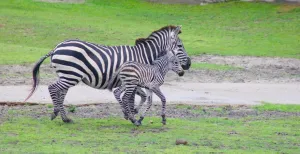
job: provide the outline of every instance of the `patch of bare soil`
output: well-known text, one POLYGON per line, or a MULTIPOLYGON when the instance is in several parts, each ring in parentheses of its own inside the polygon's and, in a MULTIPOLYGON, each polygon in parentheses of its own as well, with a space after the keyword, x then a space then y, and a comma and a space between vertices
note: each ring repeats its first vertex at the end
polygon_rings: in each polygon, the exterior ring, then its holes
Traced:
POLYGON ((186 76, 196 77, 193 81, 197 80, 199 82, 240 82, 269 83, 283 83, 300 82, 300 59, 284 58, 257 57, 241 56, 227 56, 205 55, 200 55, 192 58, 192 62, 207 63, 218 64, 223 65, 234 66, 242 69, 234 70, 219 71, 209 70, 192 70, 191 73, 195 75, 188 75, 188 72, 186 76))
MULTIPOLYGON (((28 65, 30 64, 25 64, 27 65, 0 65, 0 85, 31 85, 32 83, 32 71, 34 64, 28 65)), ((56 79, 56 74, 54 69, 50 68, 50 64, 42 64, 42 67, 41 65, 40 69, 41 84, 49 84, 55 81, 56 79)))
MULTIPOLYGON (((219 64, 239 67, 242 69, 226 70, 219 70, 197 69, 191 69, 187 71, 183 77, 178 77, 175 73, 171 72, 167 74, 166 81, 169 82, 191 82, 214 83, 228 82, 239 83, 249 82, 250 83, 291 83, 300 82, 300 59, 282 58, 254 57, 240 56, 226 56, 204 55, 192 57, 192 63, 206 63, 219 64)), ((34 64, 29 65, 0 65, 0 85, 28 85, 32 84, 32 78, 31 71, 34 64)), ((50 68, 50 64, 43 64, 40 69, 41 79, 41 84, 48 85, 53 82, 57 79, 56 74, 54 69, 50 68)))
MULTIPOLYGON (((259 119, 261 118, 268 119, 283 117, 300 116, 300 112, 294 112, 296 113, 288 112, 268 111, 264 111, 264 112, 253 109, 249 106, 242 105, 236 106, 231 106, 227 105, 223 106, 208 106, 186 105, 167 105, 167 112, 166 114, 168 118, 181 118, 190 119, 210 117, 221 117, 226 119, 229 118, 241 118, 250 116, 259 119)), ((69 112, 68 114, 75 122, 77 118, 97 118, 118 117, 122 118, 123 114, 121 111, 119 104, 103 103, 98 104, 80 106, 76 106, 74 113, 69 112)), ((53 109, 47 105, 15 105, 17 106, 0 105, 0 123, 10 118, 23 117, 25 116, 34 118, 49 117, 50 122, 50 115, 53 111, 53 109)), ((146 117, 152 116, 156 116, 160 117, 161 107, 160 105, 153 105, 149 111, 146 117)), ((68 110, 68 107, 65 108, 68 110)))
MULTIPOLYGON (((280 5, 280 7, 278 9, 277 13, 284 13, 292 11, 297 8, 300 8, 300 1, 298 0, 298 4, 286 4, 280 5)), ((297 0, 294 0, 294 2, 297 2, 297 0)))

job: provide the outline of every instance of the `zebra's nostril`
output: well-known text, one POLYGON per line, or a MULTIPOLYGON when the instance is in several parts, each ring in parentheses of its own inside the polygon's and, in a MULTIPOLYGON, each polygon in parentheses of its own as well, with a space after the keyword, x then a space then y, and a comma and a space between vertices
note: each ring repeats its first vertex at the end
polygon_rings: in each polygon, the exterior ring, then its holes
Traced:
POLYGON ((182 65, 182 67, 184 70, 188 70, 190 68, 190 64, 185 64, 187 65, 182 65))
POLYGON ((182 71, 178 73, 179 76, 183 76, 184 75, 184 71, 182 71))
POLYGON ((191 64, 191 60, 192 59, 188 58, 188 63, 189 67, 191 64))

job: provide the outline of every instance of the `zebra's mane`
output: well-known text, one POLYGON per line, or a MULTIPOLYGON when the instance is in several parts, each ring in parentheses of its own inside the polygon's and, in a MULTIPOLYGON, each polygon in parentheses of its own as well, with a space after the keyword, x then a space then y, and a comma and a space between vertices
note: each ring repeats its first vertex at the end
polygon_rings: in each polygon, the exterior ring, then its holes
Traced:
POLYGON ((146 41, 146 38, 138 38, 137 40, 136 38, 135 45, 142 43, 146 41))
MULTIPOLYGON (((173 31, 178 27, 173 25, 169 25, 164 27, 163 27, 158 30, 154 31, 146 38, 140 38, 136 39, 135 44, 136 45, 140 44, 145 43, 150 40, 151 40, 151 36, 152 36, 157 33, 161 31, 162 31, 168 30, 173 31)), ((180 30, 178 34, 182 33, 181 32, 181 30, 180 30)))
MULTIPOLYGON (((171 30, 172 31, 176 29, 178 27, 173 25, 169 25, 167 26, 161 28, 161 29, 154 31, 150 34, 150 36, 155 33, 166 30, 171 30)), ((180 30, 178 34, 182 33, 181 32, 181 30, 180 30)))

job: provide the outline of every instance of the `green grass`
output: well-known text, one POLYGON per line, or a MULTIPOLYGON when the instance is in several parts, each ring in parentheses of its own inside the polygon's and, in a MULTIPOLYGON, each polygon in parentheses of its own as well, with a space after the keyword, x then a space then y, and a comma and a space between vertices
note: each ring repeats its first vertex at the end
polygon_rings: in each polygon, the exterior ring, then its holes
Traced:
POLYGON ((89 0, 83 4, 46 3, 29 0, 1 0, 0 5, 0 64, 14 64, 31 63, 35 62, 42 56, 54 48, 56 44, 66 39, 76 38, 101 44, 111 45, 134 44, 135 39, 141 37, 147 37, 151 32, 169 24, 182 25, 182 29, 183 33, 180 35, 189 54, 196 55, 203 53, 211 54, 230 55, 271 56, 300 58, 300 46, 299 42, 300 38, 300 27, 300 9, 283 6, 278 4, 234 2, 214 4, 202 6, 196 5, 170 5, 144 2, 140 0, 89 0))
POLYGON ((59 153, 121 153, 178 153, 215 152, 238 153, 299 153, 300 117, 256 120, 251 118, 237 119, 211 118, 204 118, 192 120, 182 120, 169 118, 167 126, 162 126, 159 122, 161 118, 150 117, 145 120, 144 125, 138 128, 135 127, 127 121, 116 118, 98 119, 76 119, 76 123, 72 124, 63 124, 60 119, 51 122, 48 118, 14 118, 0 125, 0 153, 59 153), (184 139, 188 141, 188 145, 175 145, 175 139, 184 139), (154 120, 153 124, 149 124, 149 120, 154 120))
POLYGON ((254 106, 254 108, 260 111, 273 111, 290 112, 300 112, 300 105, 292 104, 287 105, 285 104, 273 104, 265 102, 264 101, 262 105, 260 105, 254 106))
MULTIPOLYGON (((14 108, 16 109, 9 109, 5 115, 0 118, 0 153, 102 153, 205 153, 213 152, 224 153, 297 153, 300 149, 299 145, 300 127, 300 117, 292 114, 283 117, 277 116, 264 116, 264 114, 253 116, 244 116, 233 118, 229 116, 203 116, 200 118, 168 118, 165 127, 160 123, 161 117, 148 117, 143 121, 143 125, 139 127, 135 127, 128 121, 124 120, 119 117, 113 117, 100 119, 96 118, 88 118, 70 117, 76 122, 71 124, 64 124, 59 117, 52 122, 44 111, 32 110, 30 108, 24 109, 14 108), (175 145, 176 139, 183 139, 188 141, 188 145, 175 145), (34 114, 36 118, 29 118, 34 114)), ((224 112, 232 110, 232 109, 241 113, 243 109, 231 106, 208 107, 202 106, 176 105, 176 109, 183 109, 189 112, 194 112, 211 115, 208 113, 203 113, 204 108, 208 112, 224 112)), ((284 112, 290 112, 290 110, 281 110, 284 112)), ((47 109, 52 112, 46 104, 47 109)), ((290 105, 281 105, 281 107, 290 105)), ((263 112, 267 110, 260 110, 263 112)))
POLYGON ((191 68, 198 69, 202 69, 217 70, 222 70, 226 71, 227 70, 238 70, 243 68, 241 68, 228 65, 213 64, 211 63, 192 63, 191 68))

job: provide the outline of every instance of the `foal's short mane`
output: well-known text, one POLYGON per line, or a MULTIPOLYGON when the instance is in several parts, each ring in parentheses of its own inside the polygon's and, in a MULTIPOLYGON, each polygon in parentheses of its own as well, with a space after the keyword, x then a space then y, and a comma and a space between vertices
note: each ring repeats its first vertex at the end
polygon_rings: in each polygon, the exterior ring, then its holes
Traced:
POLYGON ((170 56, 166 54, 168 54, 168 52, 166 51, 162 51, 164 52, 160 52, 157 59, 156 59, 151 63, 154 64, 158 62, 162 59, 166 57, 164 56, 170 56))
MULTIPOLYGON (((151 40, 150 37, 151 36, 156 33, 162 31, 168 30, 172 31, 176 29, 178 27, 173 25, 169 25, 164 27, 163 27, 158 30, 154 31, 146 38, 140 38, 136 39, 135 44, 135 45, 144 43, 149 40, 151 40)), ((181 32, 181 30, 180 30, 178 34, 182 33, 181 32)))

